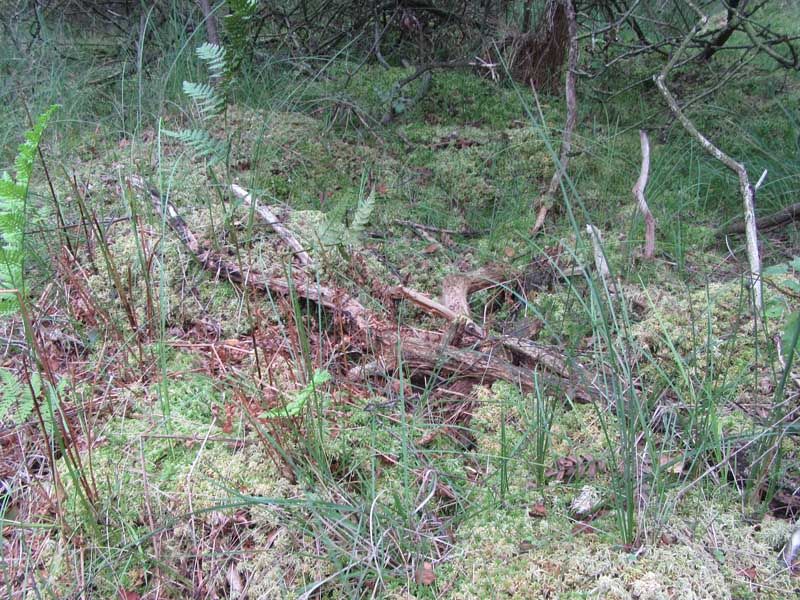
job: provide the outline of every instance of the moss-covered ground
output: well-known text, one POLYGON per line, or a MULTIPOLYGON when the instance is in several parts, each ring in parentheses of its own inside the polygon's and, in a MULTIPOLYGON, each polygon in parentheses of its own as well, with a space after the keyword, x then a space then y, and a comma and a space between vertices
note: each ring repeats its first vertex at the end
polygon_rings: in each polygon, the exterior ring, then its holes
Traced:
MULTIPOLYGON (((259 75, 269 92, 235 88, 227 111, 206 126, 231 149, 215 168, 163 132, 195 123, 195 114, 168 106, 150 123, 126 103, 96 126, 69 122, 79 109, 70 104, 43 147, 57 201, 78 227, 70 229, 71 252, 62 251, 46 180, 40 171, 33 185, 31 284, 47 367, 69 382, 61 395, 46 396, 72 445, 55 435, 51 463, 42 458, 42 436, 31 435, 27 454, 3 494, 4 586, 23 598, 509 598, 730 599, 794 597, 800 585, 779 554, 795 527, 798 478, 797 367, 783 378, 800 295, 797 224, 764 234, 764 315, 754 315, 741 237, 720 238, 716 228, 740 217, 736 182, 670 122, 654 90, 582 104, 568 192, 542 232, 533 236, 534 203, 550 181, 564 113, 561 100, 461 71, 436 73, 426 97, 404 108, 390 126, 379 125, 387 94, 408 69, 360 66, 341 59, 311 82, 272 66, 259 75), (126 183, 141 174, 171 200, 194 233, 237 264, 279 277, 289 274, 291 255, 276 235, 226 191, 237 182, 273 208, 314 257, 318 281, 337 284, 398 325, 443 330, 443 322, 380 296, 381 288, 401 284, 437 297, 445 275, 502 263, 514 277, 472 297, 473 317, 496 331, 511 331, 530 318, 543 322, 536 338, 622 383, 603 401, 575 405, 553 386, 526 395, 507 383, 464 385, 445 376, 423 379, 401 369, 362 381, 347 376, 355 361, 339 322, 296 299, 250 293, 201 267, 153 209, 148 195, 126 183), (654 132, 649 201, 658 223, 657 259, 646 263, 640 256, 644 227, 629 193, 639 166, 638 127, 654 132), (613 278, 604 284, 595 273, 586 222, 601 229, 613 278), (352 222, 371 189, 376 202, 362 231, 352 222), (300 397, 306 404, 291 418, 265 417, 300 397), (406 222, 472 233, 421 233, 406 222), (313 372, 330 372, 330 380, 312 386, 313 372)), ((781 75, 753 71, 752 80, 719 92, 697 115, 708 134, 751 158, 753 173, 768 167, 780 173, 758 198, 765 213, 789 203, 798 185, 797 120, 786 109, 800 97, 796 82, 773 94, 781 75)), ((162 93, 196 68, 179 61, 162 93)), ((22 374, 26 365, 12 351, 4 365, 22 374)), ((3 325, 11 338, 22 331, 18 317, 3 325)))

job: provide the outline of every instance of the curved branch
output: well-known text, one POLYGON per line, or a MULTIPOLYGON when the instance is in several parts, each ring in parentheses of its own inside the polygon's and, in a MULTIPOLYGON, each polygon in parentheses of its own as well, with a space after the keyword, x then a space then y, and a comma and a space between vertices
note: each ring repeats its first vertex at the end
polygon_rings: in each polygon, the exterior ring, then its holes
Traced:
POLYGON ((750 183, 747 171, 744 165, 726 154, 701 133, 681 109, 676 99, 666 85, 667 76, 691 40, 701 28, 705 26, 709 18, 697 10, 700 20, 692 29, 659 74, 655 78, 655 82, 674 115, 680 122, 688 133, 697 140, 706 151, 737 175, 744 206, 746 235, 747 239, 747 253, 753 287, 755 307, 760 316, 762 310, 762 288, 760 279, 761 265, 758 246, 754 207, 756 187, 750 183))

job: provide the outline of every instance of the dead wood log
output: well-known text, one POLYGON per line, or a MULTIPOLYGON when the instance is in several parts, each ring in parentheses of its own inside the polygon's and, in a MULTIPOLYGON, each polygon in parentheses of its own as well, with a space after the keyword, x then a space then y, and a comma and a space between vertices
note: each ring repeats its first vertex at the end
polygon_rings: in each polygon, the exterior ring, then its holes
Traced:
MULTIPOLYGON (((573 381, 563 375, 567 366, 542 362, 542 366, 552 368, 537 375, 533 369, 514 365, 490 352, 452 347, 441 334, 401 328, 367 308, 345 290, 319 284, 300 271, 291 272, 291 279, 264 274, 252 269, 245 272, 198 240, 176 209, 154 188, 147 186, 140 177, 130 177, 132 186, 148 192, 153 207, 205 269, 236 283, 264 293, 287 296, 291 294, 320 305, 342 320, 349 329, 359 335, 353 337, 352 343, 362 352, 377 355, 390 369, 402 366, 429 374, 434 373, 455 377, 461 377, 489 384, 501 380, 517 385, 525 391, 532 391, 538 385, 550 385, 564 391, 569 398, 577 402, 587 402, 599 394, 587 379, 573 381)), ((530 357, 539 361, 539 357, 529 353, 530 357)))
POLYGON ((656 223, 647 203, 644 193, 648 182, 650 162, 650 149, 649 140, 646 131, 640 129, 640 137, 642 157, 642 161, 640 174, 633 188, 632 192, 645 221, 645 244, 644 257, 649 260, 653 258, 655 246, 655 227, 656 223))
MULTIPOLYGON (((756 220, 756 229, 763 231, 800 219, 800 203, 795 203, 779 211, 756 220)), ((718 231, 718 235, 735 234, 745 233, 747 225, 745 221, 741 221, 726 228, 723 228, 718 231)))

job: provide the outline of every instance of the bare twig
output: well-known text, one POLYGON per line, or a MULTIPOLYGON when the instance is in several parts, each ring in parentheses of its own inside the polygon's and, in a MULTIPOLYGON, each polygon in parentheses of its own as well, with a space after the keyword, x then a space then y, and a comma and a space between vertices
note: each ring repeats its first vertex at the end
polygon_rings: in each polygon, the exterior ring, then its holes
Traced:
POLYGON ((642 161, 640 174, 632 190, 634 197, 638 203, 638 207, 644 218, 645 222, 645 244, 644 257, 647 259, 652 259, 654 255, 655 243, 655 229, 656 223, 647 203, 644 193, 648 182, 650 162, 650 151, 649 140, 646 131, 640 129, 640 136, 642 157, 642 161))
POLYGON ((430 232, 451 235, 456 235, 464 237, 476 237, 484 233, 488 232, 488 230, 481 230, 477 231, 468 229, 462 230, 438 227, 410 221, 406 220, 393 220, 391 223, 404 226, 417 230, 422 230, 430 232))

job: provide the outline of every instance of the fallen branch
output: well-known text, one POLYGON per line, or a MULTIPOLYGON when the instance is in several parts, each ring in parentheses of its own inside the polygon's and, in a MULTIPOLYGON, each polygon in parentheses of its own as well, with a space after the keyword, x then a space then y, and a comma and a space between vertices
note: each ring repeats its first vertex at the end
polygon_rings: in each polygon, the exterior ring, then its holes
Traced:
POLYGON ((460 230, 438 227, 414 222, 406 220, 393 220, 391 223, 404 226, 417 230, 421 230, 429 232, 450 235, 456 235, 469 238, 470 237, 476 237, 486 232, 487 230, 478 231, 470 230, 460 230))
POLYGON ((299 261, 304 267, 313 268, 314 264, 312 260, 299 240, 284 226, 273 212, 267 206, 258 204, 246 190, 236 184, 232 184, 231 189, 236 196, 248 207, 253 207, 255 211, 281 238, 294 252, 299 261))
POLYGON ((640 174, 633 188, 632 192, 645 221, 645 244, 644 257, 649 260, 653 258, 655 246, 655 227, 656 223, 647 203, 644 193, 648 181, 650 162, 650 151, 649 140, 646 131, 640 129, 640 137, 642 157, 642 162, 640 174))
MULTIPOLYGON (((800 203, 795 203, 773 214, 760 218, 756 220, 756 228, 761 231, 773 228, 795 220, 800 219, 800 203)), ((726 228, 722 228, 718 232, 719 235, 745 233, 747 224, 743 220, 726 228)))
POLYGON ((574 130, 577 123, 577 103, 576 86, 578 62, 578 38, 576 17, 572 0, 563 0, 568 25, 569 45, 568 63, 566 77, 565 90, 567 113, 562 139, 558 163, 547 190, 540 200, 540 204, 533 230, 534 234, 542 228, 549 209, 552 205, 556 194, 567 171, 572 144, 571 145, 574 130))
MULTIPOLYGON (((549 354, 551 360, 545 361, 529 350, 528 356, 535 359, 545 370, 536 377, 533 369, 516 366, 491 352, 450 347, 448 337, 438 333, 400 328, 367 308, 344 290, 323 285, 313 280, 309 281, 305 272, 295 271, 291 279, 263 274, 254 269, 245 272, 198 240, 174 207, 153 188, 146 186, 141 178, 131 177, 131 185, 148 192, 154 209, 165 221, 204 268, 233 282, 261 292, 287 296, 291 294, 317 304, 343 320, 346 327, 359 334, 350 340, 360 352, 377 355, 378 361, 391 369, 401 365, 429 374, 433 373, 466 378, 488 384, 501 380, 520 386, 524 391, 533 391, 537 385, 551 385, 566 391, 567 396, 577 402, 587 402, 600 393, 592 385, 594 380, 566 378, 566 363, 553 362, 553 352, 549 354)), ((445 314, 449 314, 447 307, 436 307, 445 314)), ((500 343, 507 345, 508 341, 501 338, 500 343)), ((415 293, 417 300, 424 295, 415 293)))

